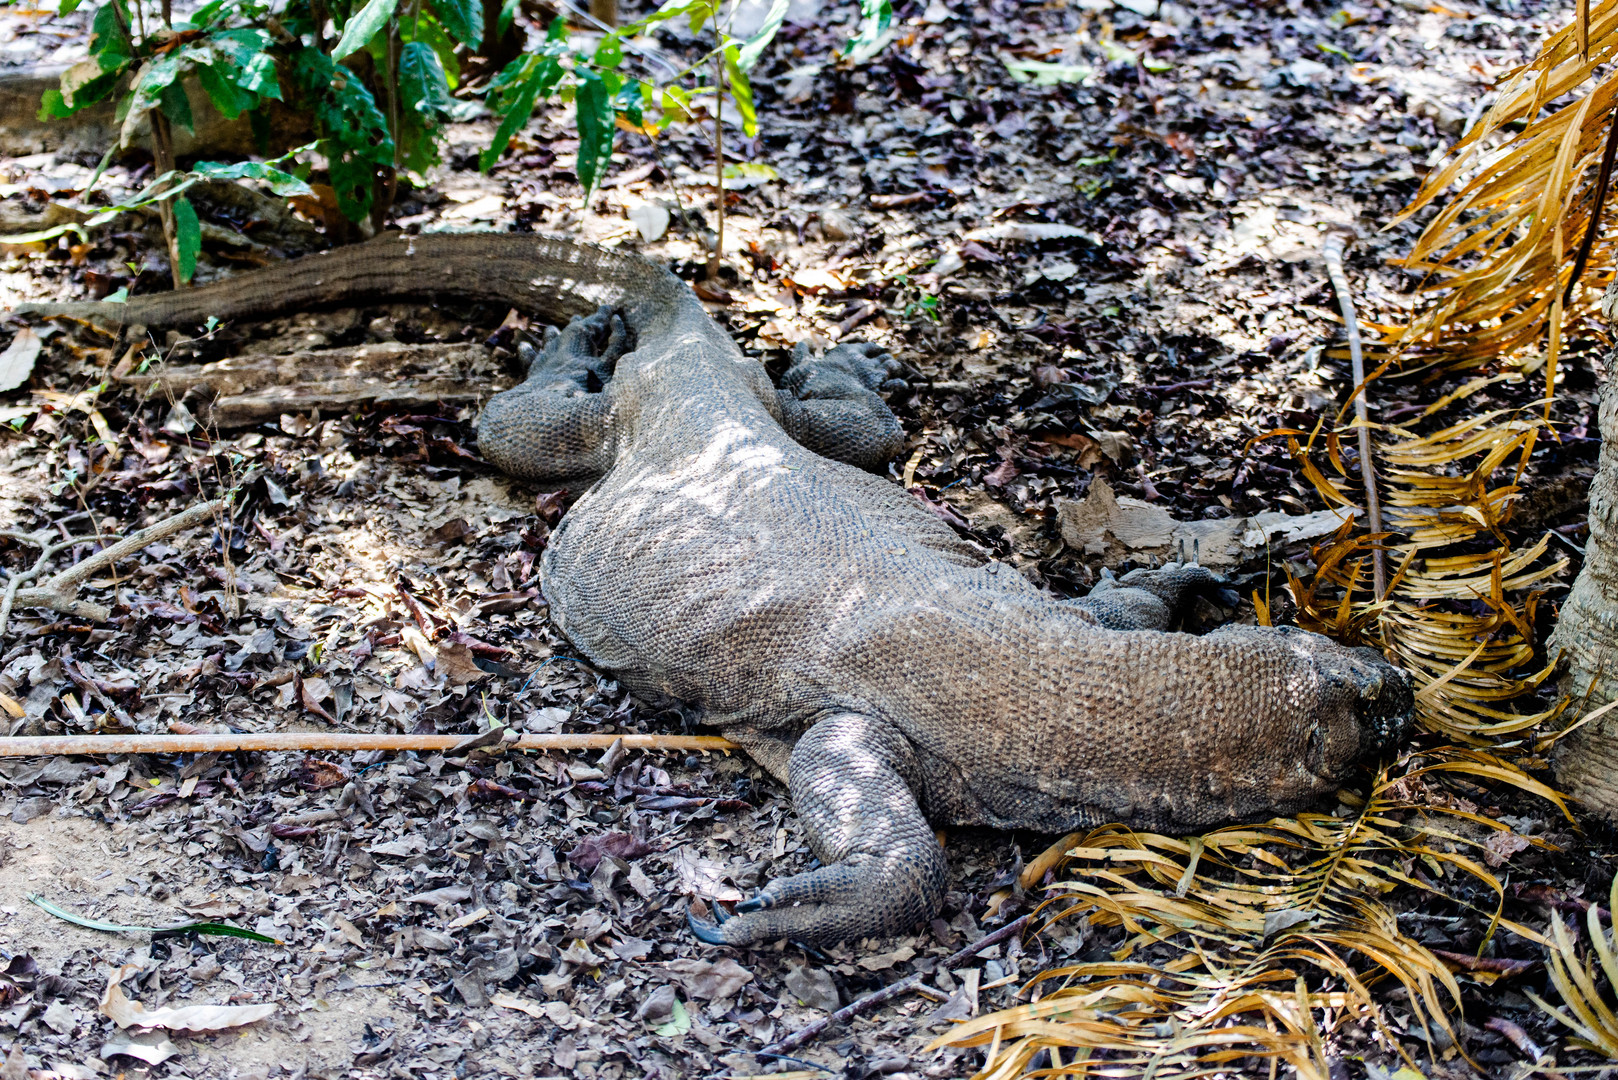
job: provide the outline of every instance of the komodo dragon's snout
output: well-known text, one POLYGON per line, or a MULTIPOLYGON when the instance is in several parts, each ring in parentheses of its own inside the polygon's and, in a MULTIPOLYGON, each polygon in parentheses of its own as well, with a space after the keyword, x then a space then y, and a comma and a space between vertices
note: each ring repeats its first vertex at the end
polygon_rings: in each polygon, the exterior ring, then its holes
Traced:
POLYGON ((903 932, 941 909, 948 873, 930 822, 1062 832, 1114 822, 1182 834, 1298 810, 1333 789, 1357 759, 1391 748, 1410 733, 1410 680, 1369 650, 1346 649, 1301 630, 1230 626, 1202 636, 1173 632, 1189 600, 1224 587, 1202 567, 1173 565, 1106 580, 1081 600, 1058 600, 963 538, 882 472, 905 448, 904 432, 880 394, 904 390, 903 367, 876 346, 843 344, 816 358, 801 350, 776 386, 758 359, 743 354, 682 281, 643 258, 558 238, 513 234, 388 236, 198 289, 47 309, 111 325, 186 326, 360 300, 455 299, 514 307, 547 323, 572 322, 531 356, 526 382, 489 400, 477 430, 482 455, 512 475, 585 491, 552 534, 540 570, 552 617, 577 650, 635 691, 684 701, 786 783, 819 868, 773 881, 721 925, 692 920, 703 939, 740 945, 784 936, 817 943, 903 932))

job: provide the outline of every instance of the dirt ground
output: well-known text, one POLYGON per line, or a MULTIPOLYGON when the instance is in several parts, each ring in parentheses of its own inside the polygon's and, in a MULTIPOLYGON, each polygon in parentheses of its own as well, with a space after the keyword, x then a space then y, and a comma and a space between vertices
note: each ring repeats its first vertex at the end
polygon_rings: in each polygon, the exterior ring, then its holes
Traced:
MULTIPOLYGON (((914 373, 892 400, 910 444, 889 471, 961 532, 1058 593, 1081 594, 1115 558, 1089 554, 1062 531, 1062 508, 1106 484, 1191 522, 1324 508, 1268 431, 1330 421, 1351 387, 1319 248, 1333 228, 1353 233, 1349 267, 1365 319, 1390 322, 1412 305, 1414 279, 1389 265, 1420 224, 1387 225, 1482 106, 1494 78, 1527 58, 1572 5, 1499 0, 1237 3, 913 1, 897 7, 898 40, 863 67, 836 60, 857 13, 853 5, 797 7, 757 73, 760 137, 726 131, 733 158, 772 165, 778 177, 728 194, 725 268, 709 310, 777 373, 793 347, 864 337, 887 345, 914 373), (1090 65, 1084 82, 1019 83, 1007 64, 1090 65)), ((788 944, 743 951, 701 947, 684 920, 811 860, 783 789, 743 756, 468 754, 248 755, 0 761, 0 1031, 25 1068, 71 1077, 656 1078, 753 1074, 970 1076, 984 1051, 924 1048, 956 1019, 1026 1001, 1026 978, 1065 960, 1107 958, 1110 939, 1069 927, 992 948, 951 974, 938 961, 1038 902, 1009 886, 1053 837, 950 833, 951 886, 942 916, 914 935, 817 952, 788 944), (98 1010, 112 969, 136 966, 123 991, 146 1006, 274 1004, 270 1018, 236 1029, 132 1047, 98 1010), (925 986, 783 1060, 749 1053, 869 991, 916 972, 925 986), (102 932, 61 921, 30 901, 35 895, 88 919, 157 927, 225 920, 278 941, 102 932)), ((691 732, 696 718, 634 697, 574 657, 545 615, 535 559, 572 496, 507 481, 476 456, 476 402, 513 379, 524 321, 504 310, 388 306, 306 313, 149 343, 157 370, 240 355, 385 346, 464 345, 466 400, 407 408, 300 409, 220 429, 203 397, 113 381, 124 347, 80 325, 28 323, 45 340, 31 383, 0 400, 0 529, 83 537, 56 565, 228 487, 241 491, 230 518, 172 537, 90 583, 86 596, 116 608, 111 624, 18 610, 0 641, 0 692, 16 706, 9 734, 169 729, 406 731, 472 735, 499 723, 527 732, 691 732)), ((704 256, 681 210, 712 226, 711 125, 674 129, 659 146, 620 133, 613 176, 586 208, 572 167, 578 141, 563 110, 541 112, 489 176, 474 169, 490 120, 454 125, 442 165, 400 195, 391 227, 559 232, 637 248, 697 280, 704 256), (667 234, 643 241, 633 218, 648 205, 672 212, 667 234)), ((169 272, 152 222, 126 218, 81 246, 0 246, 0 298, 56 300, 166 289, 169 272)), ((1556 405, 1565 440, 1538 450, 1530 477, 1547 492, 1531 524, 1579 540, 1582 486, 1594 460, 1593 362, 1574 360, 1556 405)), ((1532 1062, 1484 1020, 1507 1015, 1550 1050, 1564 1038, 1518 991, 1548 993, 1542 967, 1522 984, 1467 983, 1468 1061, 1409 1043, 1430 1076, 1505 1075, 1532 1062)), ((316 225, 199 200, 206 215, 202 280, 326 243, 316 225)), ((0 159, 0 233, 79 205, 95 157, 47 151, 0 159)), ((1605 895, 1601 840, 1559 832, 1569 856, 1508 852, 1515 881, 1568 904, 1605 895)), ((0 65, 70 62, 82 53, 84 17, 0 7, 0 65)), ((1334 1077, 1386 1077, 1400 1067, 1389 1046, 1363 1034, 1330 1042, 1334 1077)), ((110 169, 102 197, 135 190, 151 169, 137 149, 110 169)), ((1478 394, 1476 408, 1528 402, 1542 388, 1518 382, 1478 394)), ((1423 938, 1465 950, 1476 927, 1457 916, 1423 938)), ((1510 805, 1524 832, 1551 834, 1547 807, 1510 805)), ((1377 406, 1390 417, 1425 391, 1393 381, 1377 406)), ((7 575, 32 567, 36 551, 13 539, 0 548, 7 575)), ((1510 916, 1543 927, 1547 911, 1516 893, 1510 916)), ((522 20, 537 40, 548 14, 534 8, 522 20)))

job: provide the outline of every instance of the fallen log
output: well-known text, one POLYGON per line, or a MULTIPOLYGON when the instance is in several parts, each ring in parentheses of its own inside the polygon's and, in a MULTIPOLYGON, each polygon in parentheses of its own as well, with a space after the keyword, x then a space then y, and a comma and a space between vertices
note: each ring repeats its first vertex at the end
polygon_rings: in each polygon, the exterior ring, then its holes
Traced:
POLYGON ((1104 478, 1096 478, 1083 500, 1064 501, 1057 506, 1062 539, 1069 547, 1090 556, 1099 556, 1104 566, 1115 569, 1128 559, 1139 562, 1196 561, 1215 570, 1234 570, 1264 558, 1271 549, 1279 555, 1287 545, 1315 540, 1335 532, 1353 512, 1323 511, 1299 516, 1270 511, 1249 517, 1179 521, 1162 507, 1139 499, 1117 496, 1104 478))
POLYGON ((267 355, 241 355, 202 365, 169 367, 153 373, 124 375, 121 383, 178 399, 193 391, 212 401, 202 418, 207 425, 222 428, 247 426, 288 414, 318 409, 323 413, 342 412, 371 402, 404 409, 429 409, 441 405, 478 405, 510 384, 483 345, 473 343, 438 343, 410 344, 384 343, 267 355))
MULTIPOLYGON (((88 155, 96 158, 118 142, 122 126, 116 115, 117 93, 66 118, 42 120, 38 116, 44 91, 59 88, 61 76, 69 65, 52 64, 0 72, 0 155, 21 157, 50 151, 62 156, 88 155)), ((175 154, 184 158, 207 154, 248 157, 260 152, 246 113, 230 121, 216 110, 198 82, 192 78, 184 83, 193 121, 192 131, 177 125, 174 132, 175 154)), ((266 103, 271 145, 278 151, 307 141, 311 128, 311 115, 274 100, 266 103)), ((149 129, 143 124, 134 144, 150 149, 149 129)))

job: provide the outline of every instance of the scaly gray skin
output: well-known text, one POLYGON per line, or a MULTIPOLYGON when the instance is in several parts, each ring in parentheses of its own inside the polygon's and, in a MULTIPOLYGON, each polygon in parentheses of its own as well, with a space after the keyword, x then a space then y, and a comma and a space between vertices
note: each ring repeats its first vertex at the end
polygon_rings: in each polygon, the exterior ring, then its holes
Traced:
POLYGON ((1409 678, 1374 654, 1292 628, 1226 627, 1201 637, 1169 632, 1190 597, 1221 586, 1205 569, 1174 565, 1105 582, 1083 600, 1053 599, 1006 565, 985 559, 898 486, 870 472, 902 448, 902 432, 877 391, 894 383, 898 365, 873 346, 839 346, 818 360, 799 354, 779 391, 674 277, 636 257, 537 237, 440 235, 379 241, 244 276, 216 287, 121 305, 76 305, 78 316, 167 326, 370 297, 455 296, 506 301, 553 320, 577 316, 533 361, 526 383, 489 401, 479 424, 481 453, 513 476, 574 484, 595 481, 553 533, 541 567, 554 621, 583 654, 639 693, 668 695, 692 706, 787 784, 821 867, 774 881, 720 925, 691 920, 703 940, 741 945, 788 936, 815 944, 899 932, 938 912, 946 886, 946 862, 928 822, 1063 832, 1112 822, 1179 833, 1299 811, 1333 790, 1352 765, 1407 738, 1413 710, 1409 678))

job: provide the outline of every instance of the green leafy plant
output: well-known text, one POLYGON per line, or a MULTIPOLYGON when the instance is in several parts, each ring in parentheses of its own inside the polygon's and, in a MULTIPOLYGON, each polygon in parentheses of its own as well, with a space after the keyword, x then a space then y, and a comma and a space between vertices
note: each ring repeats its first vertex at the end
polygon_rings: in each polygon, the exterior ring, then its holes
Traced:
MULTIPOLYGON (((202 226, 184 190, 201 179, 262 178, 279 194, 317 197, 353 224, 380 227, 403 172, 422 172, 438 162, 445 124, 477 106, 463 85, 462 59, 497 40, 512 43, 518 0, 501 0, 494 27, 487 27, 484 0, 283 0, 212 0, 183 20, 174 18, 171 0, 107 0, 93 14, 89 58, 68 70, 41 103, 42 118, 65 118, 110 97, 116 100, 121 133, 89 184, 93 188, 114 152, 149 134, 157 177, 136 198, 101 211, 86 223, 30 235, 33 240, 88 228, 147 205, 160 214, 176 288, 190 282, 200 248, 202 226), (278 158, 287 166, 202 164, 184 171, 175 164, 175 128, 194 132, 193 85, 226 121, 246 116, 263 152, 272 152, 274 107, 302 118, 313 141, 278 158), (325 184, 313 171, 310 154, 325 160, 325 184)), ((670 0, 648 16, 605 32, 591 45, 570 34, 563 18, 552 21, 544 45, 507 61, 480 92, 499 122, 491 143, 479 156, 480 169, 491 169, 538 106, 555 98, 572 105, 580 143, 575 170, 588 198, 606 177, 618 128, 655 138, 672 122, 692 120, 705 111, 714 119, 718 236, 708 270, 716 275, 722 238, 725 187, 756 180, 762 165, 725 166, 720 112, 728 97, 751 137, 758 123, 749 74, 785 20, 789 0, 774 0, 762 25, 744 40, 730 35, 721 0, 670 0), (656 74, 633 59, 644 50, 633 40, 663 23, 684 19, 695 34, 711 32, 711 47, 682 69, 656 74)), ((892 0, 861 0, 861 22, 843 54, 857 64, 876 54, 892 36, 892 0)), ((70 14, 83 0, 60 0, 60 12, 70 14)))
MULTIPOLYGON (((436 162, 443 124, 465 106, 451 98, 460 73, 457 46, 479 47, 484 37, 483 10, 479 0, 406 0, 402 11, 399 0, 292 0, 276 13, 262 0, 213 0, 182 20, 174 19, 170 0, 110 0, 95 11, 88 58, 63 74, 59 87, 44 94, 41 116, 61 119, 115 96, 121 135, 107 157, 149 132, 159 181, 142 194, 141 205, 155 204, 161 215, 176 287, 188 282, 195 268, 201 230, 194 207, 176 190, 187 176, 228 177, 223 166, 181 172, 175 164, 175 128, 196 131, 189 85, 195 84, 223 119, 234 120, 246 114, 262 147, 267 149, 272 129, 267 107, 278 101, 306 117, 315 140, 297 152, 312 151, 327 159, 332 201, 348 221, 377 223, 392 199, 400 169, 423 170, 436 162), (341 31, 335 42, 324 37, 328 21, 341 31)), ((279 194, 315 194, 307 184, 292 192, 290 173, 275 169, 279 194)), ((500 32, 508 29, 514 6, 502 9, 500 32)), ((71 13, 80 0, 61 0, 61 13, 71 13)))
POLYGON ((573 47, 563 19, 552 22, 544 49, 515 59, 500 72, 489 87, 488 105, 501 118, 494 140, 480 158, 480 167, 487 170, 495 163, 538 105, 554 96, 573 102, 580 143, 575 170, 588 198, 605 176, 618 127, 655 139, 670 122, 693 119, 695 100, 711 95, 715 132, 716 187, 718 191, 718 237, 708 273, 715 277, 723 231, 724 162, 720 114, 727 90, 750 137, 758 128, 749 73, 784 21, 789 0, 775 0, 762 26, 746 40, 730 36, 721 17, 722 0, 670 0, 648 16, 608 31, 591 51, 573 47), (689 65, 663 78, 628 71, 626 45, 661 23, 684 19, 695 35, 710 27, 713 46, 689 65))
MULTIPOLYGON (((575 170, 588 198, 605 176, 618 128, 638 133, 654 141, 671 123, 695 119, 699 100, 713 119, 717 232, 708 267, 710 279, 716 276, 723 242, 725 181, 745 182, 774 171, 762 164, 724 165, 722 112, 727 97, 742 119, 744 132, 750 137, 757 132, 757 117, 750 73, 784 23, 790 0, 774 0, 761 25, 746 39, 730 34, 723 0, 669 0, 642 19, 608 30, 591 51, 572 46, 564 19, 552 22, 544 48, 508 63, 489 86, 488 106, 501 119, 493 142, 480 156, 480 169, 491 169, 537 106, 553 97, 573 101, 580 144, 575 170), (709 30, 712 42, 705 52, 683 68, 669 72, 636 71, 634 40, 661 24, 684 20, 694 35, 709 30)), ((870 59, 891 40, 892 0, 861 0, 861 19, 858 31, 843 53, 855 64, 870 59)))

